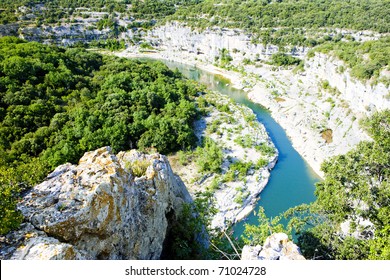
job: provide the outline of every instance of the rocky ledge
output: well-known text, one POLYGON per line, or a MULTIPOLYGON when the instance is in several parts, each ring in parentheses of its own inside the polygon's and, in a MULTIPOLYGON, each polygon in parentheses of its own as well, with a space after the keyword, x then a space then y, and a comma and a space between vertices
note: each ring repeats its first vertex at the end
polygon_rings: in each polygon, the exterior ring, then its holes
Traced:
POLYGON ((78 165, 65 164, 58 167, 40 184, 31 189, 24 197, 18 207, 26 218, 19 230, 12 232, 1 238, 0 259, 159 259, 163 249, 163 245, 169 226, 179 214, 183 203, 192 201, 182 181, 174 175, 166 157, 159 154, 147 155, 134 150, 114 155, 109 146, 85 154, 80 160, 78 165))
POLYGON ((288 236, 284 233, 274 233, 266 239, 263 246, 258 245, 254 247, 255 246, 244 246, 241 259, 244 260, 305 260, 300 251, 299 247, 291 241, 288 240, 288 236))

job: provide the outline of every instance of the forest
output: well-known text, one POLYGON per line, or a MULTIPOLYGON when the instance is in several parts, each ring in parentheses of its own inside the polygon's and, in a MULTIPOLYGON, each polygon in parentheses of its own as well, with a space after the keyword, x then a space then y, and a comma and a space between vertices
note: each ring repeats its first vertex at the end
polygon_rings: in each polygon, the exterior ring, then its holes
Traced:
POLYGON ((195 84, 182 78, 180 73, 169 70, 164 64, 157 62, 143 62, 102 55, 75 48, 66 49, 29 42, 13 37, 1 37, 0 42, 0 223, 0 233, 4 233, 18 225, 20 218, 14 210, 15 203, 19 193, 37 183, 45 177, 49 171, 66 162, 75 163, 85 152, 104 146, 111 146, 114 152, 136 148, 144 150, 153 149, 165 154, 182 149, 193 148, 196 139, 192 126, 193 122, 200 114, 194 98, 202 90, 195 84))
POLYGON ((14 1, 10 0, 5 0, 0 2, 0 11, 2 16, 0 20, 0 24, 5 24, 15 22, 22 18, 18 18, 18 7, 24 6, 32 8, 39 4, 43 4, 45 9, 36 9, 38 18, 43 23, 57 23, 58 21, 68 19, 72 16, 82 16, 82 12, 90 9, 96 12, 105 12, 112 14, 116 12, 144 20, 156 19, 160 19, 175 13, 178 6, 185 6, 198 3, 198 0, 165 0, 161 1, 145 0, 121 0, 117 1, 109 0, 94 0, 90 1, 84 0, 18 0, 14 1))
POLYGON ((279 28, 283 27, 302 28, 321 28, 326 27, 341 28, 345 28, 357 30, 373 30, 382 33, 390 32, 390 1, 386 0, 350 0, 346 1, 336 0, 318 0, 314 1, 310 0, 248 0, 244 1, 236 0, 205 0, 189 9, 182 7, 175 13, 174 18, 185 21, 191 24, 204 27, 211 26, 215 26, 244 29, 253 32, 255 32, 263 28, 279 28), (204 20, 198 20, 200 14, 204 20))

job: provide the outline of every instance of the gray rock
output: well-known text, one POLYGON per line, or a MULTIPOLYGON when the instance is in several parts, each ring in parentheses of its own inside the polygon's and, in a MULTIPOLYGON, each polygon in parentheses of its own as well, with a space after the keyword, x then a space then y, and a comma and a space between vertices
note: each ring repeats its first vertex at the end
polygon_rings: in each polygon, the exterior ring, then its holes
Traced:
POLYGON ((60 166, 50 174, 44 182, 34 187, 23 199, 19 207, 27 221, 20 230, 9 234, 1 240, 2 245, 0 257, 8 259, 159 259, 170 221, 166 216, 176 218, 184 202, 190 202, 191 198, 184 185, 173 173, 166 157, 159 154, 147 155, 134 150, 114 155, 108 146, 86 154, 80 160, 78 165, 67 164, 60 166), (134 174, 133 169, 140 168, 136 173, 143 176, 138 178, 134 174))
POLYGON ((266 239, 263 246, 258 245, 256 246, 249 246, 247 245, 243 247, 241 259, 244 260, 305 260, 300 251, 298 246, 291 241, 288 240, 288 236, 284 233, 274 233, 266 239))

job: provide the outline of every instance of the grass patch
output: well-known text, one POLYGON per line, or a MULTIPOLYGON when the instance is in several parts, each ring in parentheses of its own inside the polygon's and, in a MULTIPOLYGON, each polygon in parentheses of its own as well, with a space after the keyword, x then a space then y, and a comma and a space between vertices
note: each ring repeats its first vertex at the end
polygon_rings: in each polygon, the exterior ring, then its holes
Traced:
POLYGON ((137 160, 130 162, 130 161, 125 163, 125 167, 136 177, 141 177, 145 175, 146 173, 147 168, 150 166, 150 161, 148 160, 145 159, 141 160, 137 160))
POLYGON ((276 97, 275 100, 277 102, 285 102, 286 100, 280 97, 276 97))

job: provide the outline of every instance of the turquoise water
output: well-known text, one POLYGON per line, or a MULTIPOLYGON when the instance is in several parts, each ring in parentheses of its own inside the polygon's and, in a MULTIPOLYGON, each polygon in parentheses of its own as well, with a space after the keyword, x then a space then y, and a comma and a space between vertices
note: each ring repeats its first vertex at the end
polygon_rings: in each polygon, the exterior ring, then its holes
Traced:
MULTIPOLYGON (((258 104, 254 103, 247 98, 247 94, 243 91, 235 89, 228 85, 229 82, 218 76, 199 69, 178 63, 163 61, 171 68, 176 68, 186 77, 197 81, 207 86, 208 89, 215 90, 227 95, 237 102, 246 106, 253 110, 257 117, 258 121, 264 124, 272 140, 279 151, 279 158, 275 167, 271 172, 270 181, 261 193, 256 212, 259 206, 263 207, 268 217, 274 217, 291 207, 304 203, 308 203, 315 200, 314 191, 314 184, 320 180, 320 179, 292 146, 291 142, 282 128, 271 116, 269 112, 265 108, 258 104)), ((241 235, 244 228, 244 223, 257 224, 257 217, 252 213, 246 220, 239 223, 234 226, 235 236, 241 235)))

